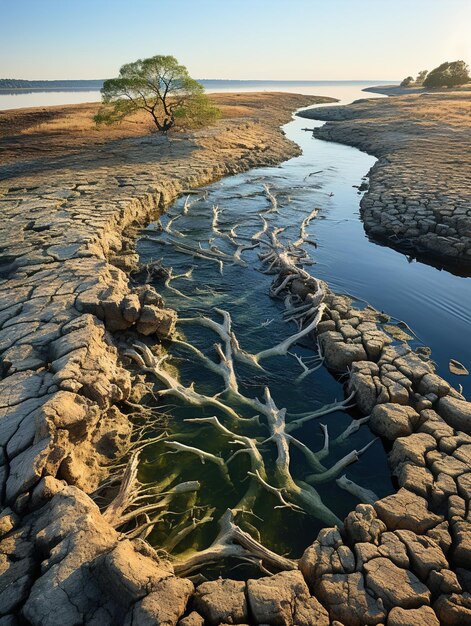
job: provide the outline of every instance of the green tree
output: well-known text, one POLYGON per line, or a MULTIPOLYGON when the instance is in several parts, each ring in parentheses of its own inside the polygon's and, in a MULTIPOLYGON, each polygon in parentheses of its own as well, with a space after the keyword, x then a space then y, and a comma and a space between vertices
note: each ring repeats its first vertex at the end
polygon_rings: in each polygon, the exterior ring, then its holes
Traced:
POLYGON ((101 91, 103 106, 94 118, 96 124, 112 124, 120 121, 125 117, 139 110, 148 111, 159 132, 167 133, 179 119, 184 126, 199 126, 213 122, 219 115, 219 110, 211 104, 204 92, 203 86, 195 80, 191 78, 185 66, 179 64, 173 56, 157 56, 136 61, 121 67, 118 78, 106 80, 101 91))
POLYGON ((400 84, 401 87, 407 87, 411 86, 414 82, 414 80, 412 76, 409 76, 404 79, 403 80, 400 84))
POLYGON ((415 84, 418 85, 423 85, 423 83, 428 73, 427 69, 419 72, 415 81, 415 84))
POLYGON ((467 64, 463 60, 452 62, 446 62, 431 71, 426 77, 423 83, 424 86, 429 87, 453 87, 465 84, 471 81, 467 64))

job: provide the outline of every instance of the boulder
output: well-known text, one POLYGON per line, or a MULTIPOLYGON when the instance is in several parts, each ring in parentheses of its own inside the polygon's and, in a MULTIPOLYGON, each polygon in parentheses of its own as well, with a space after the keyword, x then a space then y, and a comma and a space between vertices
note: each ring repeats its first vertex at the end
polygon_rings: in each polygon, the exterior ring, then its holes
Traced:
MULTIPOLYGON (((360 411, 365 415, 370 414, 376 404, 379 400, 381 384, 378 377, 379 369, 377 364, 367 361, 353 363, 348 383, 348 394, 355 392, 355 400, 360 411)), ((388 395, 387 400, 390 400, 388 395)))
POLYGON ((434 477, 431 471, 425 467, 418 466, 409 462, 405 462, 397 467, 393 473, 397 476, 399 485, 413 492, 422 497, 427 498, 432 491, 434 484, 434 477))
POLYGON ((261 624, 269 624, 273 626, 290 626, 294 623, 309 626, 319 625, 328 626, 328 617, 324 608, 310 596, 308 588, 300 571, 299 570, 285 571, 270 577, 257 579, 251 579, 247 581, 247 593, 250 610, 256 623, 261 624))
POLYGON ((406 610, 400 607, 396 607, 391 610, 387 618, 386 626, 441 626, 433 609, 428 606, 423 606, 419 608, 406 610))
POLYGON ((428 394, 432 393, 440 398, 447 395, 450 390, 450 385, 443 379, 437 375, 433 373, 428 373, 422 377, 418 386, 418 392, 425 396, 428 394))
POLYGON ((467 626, 471 625, 471 594, 466 592, 462 594, 441 595, 432 606, 439 620, 440 626, 467 626))
POLYGON ((425 583, 432 570, 439 571, 443 569, 448 569, 448 563, 443 552, 437 543, 429 537, 423 535, 419 535, 407 530, 398 530, 394 532, 406 546, 410 562, 410 569, 425 583))
POLYGON ((184 613, 186 608, 187 603, 193 591, 193 584, 187 579, 183 579, 172 576, 159 581, 154 587, 152 591, 132 607, 123 626, 154 626, 158 624, 160 626, 176 626, 179 619, 184 613))
POLYGON ((367 355, 362 343, 347 343, 343 341, 343 336, 338 332, 328 331, 318 336, 320 346, 325 359, 326 366, 330 369, 339 372, 345 372, 351 366, 353 362, 367 360, 367 355))
POLYGON ((154 305, 149 305, 145 304, 142 308, 139 319, 136 325, 137 332, 146 335, 156 334, 161 338, 166 339, 170 337, 174 334, 176 325, 177 315, 175 311, 171 309, 159 308, 154 305))
POLYGON ((7 507, 0 512, 0 538, 10 532, 18 523, 18 517, 11 509, 7 507))
POLYGON ((387 558, 381 557, 369 561, 363 566, 366 573, 366 586, 378 597, 382 599, 386 608, 391 609, 397 606, 407 609, 419 607, 430 602, 430 591, 412 572, 398 567, 387 558))
POLYGON ((451 531, 453 539, 453 543, 452 558, 455 563, 459 567, 471 570, 471 526, 468 520, 456 520, 451 526, 451 531))
POLYGON ((195 611, 192 611, 189 615, 183 618, 178 622, 178 626, 204 626, 204 618, 195 611))
POLYGON ((437 411, 443 419, 453 428, 467 433, 471 433, 471 403, 464 400, 458 399, 449 395, 439 399, 437 411))
POLYGON ((403 488, 401 488, 397 493, 386 497, 378 501, 374 505, 379 518, 383 520, 389 530, 394 530, 398 529, 411 530, 420 534, 424 533, 438 524, 443 521, 443 517, 430 512, 428 509, 427 501, 423 498, 403 488))
POLYGON ((374 433, 390 440, 409 435, 414 431, 418 424, 420 416, 412 407, 389 403, 384 403, 375 406, 370 416, 369 425, 374 433))
POLYGON ((331 620, 336 620, 345 626, 377 625, 384 622, 386 615, 382 601, 376 599, 366 590, 363 576, 361 572, 357 572, 350 574, 327 574, 318 580, 315 587, 316 595, 323 604, 328 607, 331 620))
POLYGON ((197 588, 193 598, 193 606, 205 619, 208 624, 215 626, 220 623, 237 624, 246 623, 248 620, 248 611, 247 602, 245 594, 245 582, 228 579, 219 579, 219 580, 202 583, 197 588))
POLYGON ((135 323, 139 319, 139 315, 141 310, 141 304, 138 295, 135 293, 130 293, 121 301, 121 306, 123 317, 126 321, 130 323, 135 323))
POLYGON ((366 504, 359 504, 354 511, 350 512, 345 520, 345 531, 349 541, 353 544, 359 542, 370 542, 378 545, 381 533, 387 530, 384 522, 378 519, 376 512, 373 506, 366 504))
POLYGON ((415 433, 406 437, 400 437, 394 442, 393 447, 389 455, 389 463, 394 470, 398 465, 409 462, 415 465, 425 467, 426 463, 425 456, 426 452, 436 449, 436 440, 431 435, 424 433, 415 433))
POLYGON ((406 569, 409 569, 409 557, 405 545, 394 532, 384 532, 381 536, 381 541, 378 550, 378 556, 386 557, 399 567, 406 569))
POLYGON ((426 583, 434 596, 437 597, 442 594, 462 593, 462 587, 455 572, 448 569, 442 569, 441 571, 433 570, 430 573, 426 583))
POLYGON ((327 528, 320 531, 316 540, 304 552, 299 562, 299 568, 307 582, 312 586, 319 577, 326 573, 334 573, 339 572, 344 573, 344 569, 337 551, 343 544, 340 534, 337 528, 327 528))
POLYGON ((155 589, 159 583, 173 573, 170 564, 165 561, 156 560, 137 552, 134 543, 128 540, 124 540, 117 543, 116 547, 98 560, 95 566, 97 568, 101 586, 109 593, 118 599, 123 605, 127 606, 144 597, 151 590, 155 589))

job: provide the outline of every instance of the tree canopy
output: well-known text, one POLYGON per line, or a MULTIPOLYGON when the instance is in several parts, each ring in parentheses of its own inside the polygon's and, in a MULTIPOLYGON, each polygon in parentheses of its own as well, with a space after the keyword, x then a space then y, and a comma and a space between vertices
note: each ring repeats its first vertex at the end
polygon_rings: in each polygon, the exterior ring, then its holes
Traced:
POLYGON ((467 64, 461 60, 451 62, 446 62, 442 64, 428 73, 423 82, 424 87, 452 87, 465 84, 471 81, 467 64))
POLYGON ((401 87, 408 87, 414 84, 414 78, 411 76, 407 76, 409 77, 404 78, 402 82, 400 84, 401 87))
POLYGON ((103 106, 94 118, 97 124, 112 124, 120 121, 125 117, 139 110, 148 111, 159 132, 167 133, 175 124, 178 119, 182 125, 191 127, 205 125, 217 119, 220 110, 211 104, 204 92, 203 86, 195 80, 191 78, 186 67, 179 64, 175 57, 158 55, 153 57, 136 61, 122 66, 117 78, 105 80, 101 91, 103 106))

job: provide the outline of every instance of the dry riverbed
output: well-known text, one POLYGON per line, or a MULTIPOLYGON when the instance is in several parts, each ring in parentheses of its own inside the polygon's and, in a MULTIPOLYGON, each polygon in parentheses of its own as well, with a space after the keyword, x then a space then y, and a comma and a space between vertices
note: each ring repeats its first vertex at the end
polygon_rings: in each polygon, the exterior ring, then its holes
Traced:
POLYGON ((470 492, 471 405, 434 372, 431 364, 383 331, 380 314, 370 309, 357 310, 347 298, 337 296, 302 273, 292 278, 289 289, 311 307, 322 296, 323 315, 317 331, 327 367, 345 376, 347 393, 354 392, 359 412, 370 417, 370 427, 391 447, 390 462, 399 492, 371 504, 362 504, 349 514, 342 529, 325 528, 299 561, 273 577, 246 581, 217 580, 199 585, 174 575, 171 563, 141 539, 126 540, 113 526, 122 511, 110 507, 103 513, 88 495, 102 483, 116 458, 125 457, 133 434, 125 407, 138 402, 143 385, 134 379, 117 347, 116 335, 122 330, 155 340, 171 337, 176 317, 150 286, 131 290, 127 272, 138 263, 133 244, 137 230, 157 215, 182 191, 255 166, 274 164, 299 153, 299 148, 285 139, 278 127, 297 109, 321 99, 287 94, 225 94, 217 97, 225 116, 214 128, 172 136, 170 142, 149 134, 143 120, 99 134, 87 120, 96 105, 0 113, 3 159, 0 283, 2 378, 0 385, 0 475, 2 510, 0 517, 0 626, 23 624, 42 626, 89 624, 200 626, 232 623, 358 626, 365 624, 450 626, 471 623, 471 529, 468 521, 470 492))

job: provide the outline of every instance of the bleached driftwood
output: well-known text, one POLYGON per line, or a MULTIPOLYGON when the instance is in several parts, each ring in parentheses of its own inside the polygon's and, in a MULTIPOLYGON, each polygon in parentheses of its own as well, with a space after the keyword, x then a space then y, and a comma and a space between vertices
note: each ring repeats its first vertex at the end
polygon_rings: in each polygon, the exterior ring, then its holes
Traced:
POLYGON ((364 488, 350 480, 344 475, 336 480, 336 484, 341 488, 347 491, 361 502, 365 504, 369 504, 374 505, 379 499, 377 495, 371 490, 364 488))
POLYGON ((297 570, 297 562, 276 554, 258 542, 234 523, 234 513, 229 508, 219 520, 220 531, 211 546, 203 550, 179 556, 173 563, 175 572, 179 576, 186 576, 206 566, 227 558, 242 558, 257 565, 260 560, 265 567, 273 571, 288 570, 297 570))

